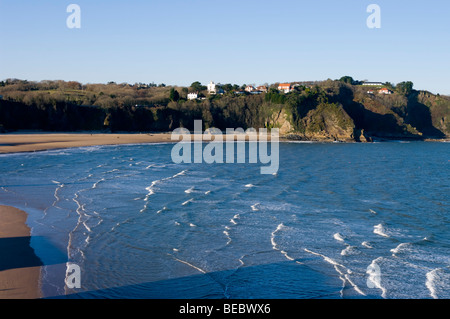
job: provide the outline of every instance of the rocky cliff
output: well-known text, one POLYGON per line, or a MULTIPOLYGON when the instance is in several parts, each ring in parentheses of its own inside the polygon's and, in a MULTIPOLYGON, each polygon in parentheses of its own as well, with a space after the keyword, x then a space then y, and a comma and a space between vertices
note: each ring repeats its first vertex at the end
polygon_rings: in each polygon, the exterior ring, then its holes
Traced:
POLYGON ((413 139, 417 140, 430 139, 450 139, 450 98, 433 94, 423 91, 414 91, 407 96, 395 93, 386 95, 375 92, 368 92, 367 87, 350 85, 333 81, 328 81, 317 87, 299 93, 296 99, 286 99, 282 110, 273 114, 269 121, 271 126, 280 128, 281 134, 290 139, 331 141, 346 141, 369 142, 374 140, 393 139, 413 139))

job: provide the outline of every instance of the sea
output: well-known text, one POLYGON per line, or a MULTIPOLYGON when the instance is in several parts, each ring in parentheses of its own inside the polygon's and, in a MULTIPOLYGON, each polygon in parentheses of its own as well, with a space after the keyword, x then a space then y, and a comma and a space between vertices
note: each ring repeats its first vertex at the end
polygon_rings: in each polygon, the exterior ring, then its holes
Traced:
POLYGON ((0 155, 0 204, 14 206, 28 213, 27 223, 31 230, 30 245, 41 262, 41 287, 44 297, 86 298, 197 299, 450 299, 450 144, 438 142, 410 142, 392 141, 376 143, 308 143, 282 142, 279 146, 279 170, 272 174, 261 174, 259 163, 174 163, 171 158, 172 143, 85 147, 28 153, 0 155), (78 268, 77 287, 68 279, 74 264, 78 268))

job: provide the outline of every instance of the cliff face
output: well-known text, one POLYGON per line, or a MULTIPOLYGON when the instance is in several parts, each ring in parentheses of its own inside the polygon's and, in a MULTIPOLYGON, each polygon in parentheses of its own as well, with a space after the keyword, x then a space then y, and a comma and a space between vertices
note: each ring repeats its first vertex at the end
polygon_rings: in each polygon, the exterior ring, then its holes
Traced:
POLYGON ((293 112, 294 116, 272 116, 273 126, 290 128, 282 131, 286 137, 305 140, 327 140, 369 142, 375 139, 439 139, 450 138, 450 98, 434 95, 428 92, 414 91, 408 96, 395 93, 388 95, 376 93, 370 95, 365 87, 355 86, 334 82, 327 82, 315 95, 300 99, 293 103, 287 104, 285 113, 293 112), (291 125, 286 125, 285 120, 289 120, 291 125))

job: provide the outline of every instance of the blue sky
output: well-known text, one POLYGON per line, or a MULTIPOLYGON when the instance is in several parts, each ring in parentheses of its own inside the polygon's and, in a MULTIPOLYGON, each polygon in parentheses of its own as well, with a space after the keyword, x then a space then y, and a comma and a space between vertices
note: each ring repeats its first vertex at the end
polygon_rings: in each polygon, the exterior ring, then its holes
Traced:
POLYGON ((279 82, 335 79, 347 74, 361 80, 398 82, 412 80, 416 89, 428 90, 434 93, 450 94, 450 1, 444 0, 417 1, 395 0, 319 0, 315 1, 289 0, 279 1, 149 0, 109 1, 79 0, 0 0, 0 79, 17 78, 38 81, 48 79, 76 80, 85 83, 127 82, 162 83, 170 85, 190 85, 193 81, 245 84, 258 84, 279 82), (66 27, 67 7, 72 2, 81 7, 81 29, 70 29, 66 27), (369 29, 366 24, 368 4, 377 3, 381 9, 381 29, 369 29))

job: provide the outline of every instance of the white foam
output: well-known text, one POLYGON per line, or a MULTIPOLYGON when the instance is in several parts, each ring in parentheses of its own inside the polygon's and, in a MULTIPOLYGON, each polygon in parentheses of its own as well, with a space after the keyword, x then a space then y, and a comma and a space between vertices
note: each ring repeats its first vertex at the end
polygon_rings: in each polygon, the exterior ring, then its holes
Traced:
POLYGON ((409 247, 411 246, 411 243, 400 243, 396 248, 389 250, 392 252, 392 256, 394 256, 395 258, 396 254, 397 254, 404 251, 409 247))
POLYGON ((245 187, 247 188, 251 188, 255 186, 252 184, 246 184, 245 187))
POLYGON ((184 174, 188 171, 186 170, 184 170, 172 176, 172 178, 174 178, 179 176, 186 175, 184 174))
POLYGON ((344 256, 354 255, 359 253, 359 252, 356 247, 348 245, 346 248, 341 251, 341 255, 344 256))
POLYGON ((344 242, 344 237, 339 233, 335 233, 333 236, 334 239, 341 242, 344 242))
POLYGON ((188 204, 194 200, 193 198, 190 199, 182 203, 182 206, 184 206, 188 204))
POLYGON ((167 210, 168 208, 164 206, 161 210, 157 211, 157 214, 163 213, 162 212, 167 210))
POLYGON ((437 293, 436 290, 435 283, 439 278, 438 274, 436 273, 440 270, 438 269, 434 269, 426 274, 426 286, 430 292, 430 296, 434 299, 438 299, 437 293))
POLYGON ((381 289, 382 293, 381 297, 386 298, 386 296, 387 290, 381 284, 381 273, 379 265, 378 267, 378 262, 383 259, 381 258, 383 257, 379 257, 375 259, 371 262, 371 263, 367 268, 366 272, 369 276, 368 280, 367 281, 367 286, 370 288, 376 288, 381 289))
POLYGON ((227 241, 226 245, 229 245, 232 241, 232 240, 228 231, 229 230, 225 230, 224 232, 223 230, 224 235, 227 237, 227 241))
POLYGON ((374 230, 373 232, 378 235, 385 237, 390 237, 386 232, 382 224, 379 224, 374 226, 374 230))
POLYGON ((369 242, 365 241, 361 243, 361 245, 367 248, 372 249, 373 247, 369 242))
POLYGON ((276 230, 271 233, 271 240, 272 248, 275 250, 279 250, 275 241, 275 236, 277 232, 284 228, 284 227, 283 223, 282 223, 277 226, 276 230))
POLYGON ((147 211, 148 203, 148 202, 151 196, 155 194, 153 188, 156 184, 160 182, 160 180, 154 180, 156 181, 152 181, 151 185, 145 188, 146 189, 148 193, 147 194, 143 199, 145 203, 143 208, 140 211, 140 213, 143 213, 146 209, 147 211))
POLYGON ((102 179, 98 181, 93 184, 92 189, 96 189, 99 183, 106 181, 105 180, 103 177, 102 179))
MULTIPOLYGON (((287 259, 291 261, 294 261, 295 259, 291 257, 283 250, 281 250, 280 253, 284 255, 286 258, 287 259)), ((301 262, 296 262, 299 263, 301 262)))
MULTIPOLYGON (((281 254, 285 256, 285 258, 289 260, 289 261, 293 261, 295 260, 293 257, 289 256, 287 252, 279 249, 277 244, 275 241, 275 239, 276 233, 280 231, 285 228, 284 224, 282 223, 280 223, 277 227, 271 234, 271 240, 272 248, 275 250, 280 251, 281 254)), ((301 264, 303 263, 296 261, 296 263, 301 264)))
POLYGON ((239 214, 235 214, 237 215, 234 215, 232 219, 230 219, 230 222, 235 225, 238 223, 234 220, 239 219, 239 214))
POLYGON ((194 191, 194 187, 192 187, 184 191, 185 193, 189 194, 193 192, 194 191))
POLYGON ((192 223, 189 223, 189 226, 192 227, 196 227, 198 226, 192 223))
POLYGON ((204 274, 206 274, 206 271, 186 261, 184 261, 180 259, 176 258, 172 255, 168 254, 171 256, 177 261, 187 265, 191 267, 204 274))
POLYGON ((343 287, 341 291, 341 295, 343 294, 343 290, 347 282, 351 285, 356 292, 360 294, 365 296, 366 294, 349 278, 349 274, 353 273, 352 272, 352 271, 341 264, 340 264, 331 258, 319 253, 311 251, 311 250, 305 248, 304 250, 309 253, 318 256, 322 257, 327 263, 329 263, 334 266, 335 269, 340 276, 340 280, 341 279, 343 283, 343 287))
POLYGON ((207 191, 203 194, 207 195, 211 193, 210 189, 209 191, 207 191))
POLYGON ((377 212, 371 209, 368 210, 371 212, 371 213, 376 215, 377 213, 377 212))
POLYGON ((258 211, 260 210, 256 207, 260 205, 260 203, 257 203, 251 206, 252 211, 258 211))

